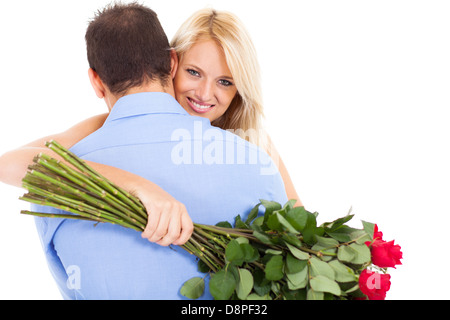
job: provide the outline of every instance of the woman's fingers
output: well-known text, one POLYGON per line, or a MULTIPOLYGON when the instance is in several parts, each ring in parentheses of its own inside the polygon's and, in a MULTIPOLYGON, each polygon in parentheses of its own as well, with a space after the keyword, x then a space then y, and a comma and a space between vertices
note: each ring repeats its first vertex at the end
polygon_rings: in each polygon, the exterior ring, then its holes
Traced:
POLYGON ((188 214, 186 210, 182 215, 181 218, 181 232, 178 238, 172 243, 175 245, 184 245, 190 238, 191 237, 194 230, 194 226, 192 221, 189 215, 188 214))
POLYGON ((161 203, 158 205, 153 205, 149 207, 148 214, 148 223, 142 234, 142 238, 146 238, 151 242, 153 242, 163 246, 167 246, 173 244, 178 245, 182 245, 189 239, 192 234, 193 228, 193 224, 184 205, 177 201, 171 201, 169 202, 161 203))
POLYGON ((156 206, 150 205, 146 208, 147 210, 148 218, 146 227, 145 228, 141 235, 144 238, 150 239, 154 234, 157 228, 160 217, 160 213, 156 206))

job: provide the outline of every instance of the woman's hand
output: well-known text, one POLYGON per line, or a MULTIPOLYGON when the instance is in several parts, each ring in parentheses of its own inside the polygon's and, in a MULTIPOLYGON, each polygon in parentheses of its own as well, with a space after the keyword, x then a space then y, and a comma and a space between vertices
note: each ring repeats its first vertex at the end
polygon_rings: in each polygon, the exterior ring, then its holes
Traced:
POLYGON ((86 163, 115 184, 139 198, 146 209, 148 215, 148 219, 146 227, 141 235, 150 241, 158 244, 162 246, 175 245, 182 245, 188 241, 192 234, 194 228, 193 223, 184 205, 178 201, 156 184, 140 176, 118 168, 89 161, 86 161, 86 163))
POLYGON ((147 238, 150 242, 154 242, 162 246, 167 246, 171 244, 176 245, 182 245, 188 241, 192 234, 194 228, 193 223, 184 205, 172 197, 158 186, 146 180, 147 187, 136 189, 132 192, 142 201, 148 213, 148 222, 146 227, 142 234, 142 238, 147 238))

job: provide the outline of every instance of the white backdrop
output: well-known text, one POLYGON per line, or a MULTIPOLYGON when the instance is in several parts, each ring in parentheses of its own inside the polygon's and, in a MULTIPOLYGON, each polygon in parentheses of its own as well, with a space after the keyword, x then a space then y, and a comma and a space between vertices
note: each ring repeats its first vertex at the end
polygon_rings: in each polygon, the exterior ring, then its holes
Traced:
MULTIPOLYGON (((449 196, 450 171, 449 167, 450 47, 450 5, 448 1, 413 0, 343 1, 330 0, 314 1, 234 1, 197 0, 185 1, 139 1, 155 9, 170 39, 182 22, 196 10, 207 6, 232 11, 240 17, 252 35, 262 69, 267 127, 288 168, 297 190, 307 209, 319 212, 319 222, 325 222, 345 215, 352 205, 355 215, 353 225, 360 228, 360 220, 376 222, 387 240, 395 239, 404 253, 403 265, 392 271, 392 285, 386 299, 448 299, 446 268, 449 261, 446 242, 450 211, 449 196)), ((0 68, 0 154, 42 136, 61 131, 90 116, 108 111, 102 100, 97 99, 88 82, 84 35, 89 18, 109 1, 38 1, 25 0, 4 2, 0 14, 1 51, 0 68)), ((0 226, 0 299, 61 299, 44 260, 32 218, 18 213, 29 205, 17 199, 24 190, 0 184, 1 213, 0 226)))

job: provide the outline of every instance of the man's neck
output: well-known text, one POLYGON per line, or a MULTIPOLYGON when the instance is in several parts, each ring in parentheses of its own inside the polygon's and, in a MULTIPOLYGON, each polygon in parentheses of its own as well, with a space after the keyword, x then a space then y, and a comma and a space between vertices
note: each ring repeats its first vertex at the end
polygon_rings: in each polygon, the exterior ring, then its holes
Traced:
POLYGON ((158 82, 153 82, 142 86, 134 87, 130 88, 125 94, 121 95, 115 95, 111 94, 105 95, 105 101, 108 106, 110 112, 111 111, 116 102, 122 97, 125 96, 138 93, 151 92, 161 92, 166 93, 172 95, 175 99, 175 95, 173 85, 171 84, 167 86, 163 86, 158 82))

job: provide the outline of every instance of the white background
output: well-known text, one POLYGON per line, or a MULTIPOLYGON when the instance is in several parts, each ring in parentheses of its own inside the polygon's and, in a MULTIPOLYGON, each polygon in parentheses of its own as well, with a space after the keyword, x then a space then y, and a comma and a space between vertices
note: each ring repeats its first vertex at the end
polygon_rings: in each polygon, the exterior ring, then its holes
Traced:
MULTIPOLYGON (((183 21, 196 10, 209 6, 234 12, 241 18, 252 36, 262 69, 267 127, 288 168, 297 190, 307 209, 319 212, 319 223, 344 216, 351 206, 355 215, 352 225, 360 228, 360 219, 377 223, 386 240, 396 239, 404 254, 403 265, 392 271, 392 285, 386 299, 448 299, 448 245, 450 173, 449 139, 450 75, 450 5, 448 1, 381 0, 375 1, 286 1, 216 1, 212 0, 178 1, 140 1, 156 11, 170 39, 183 21)), ((95 96, 88 81, 84 34, 89 18, 109 1, 24 1, 3 2, 0 14, 1 51, 0 68, 0 154, 42 136, 61 131, 90 116, 108 111, 105 104, 95 96)), ((0 299, 61 299, 44 260, 32 218, 18 213, 29 205, 17 199, 24 192, 20 189, 0 184, 1 209, 0 228, 0 299)))

